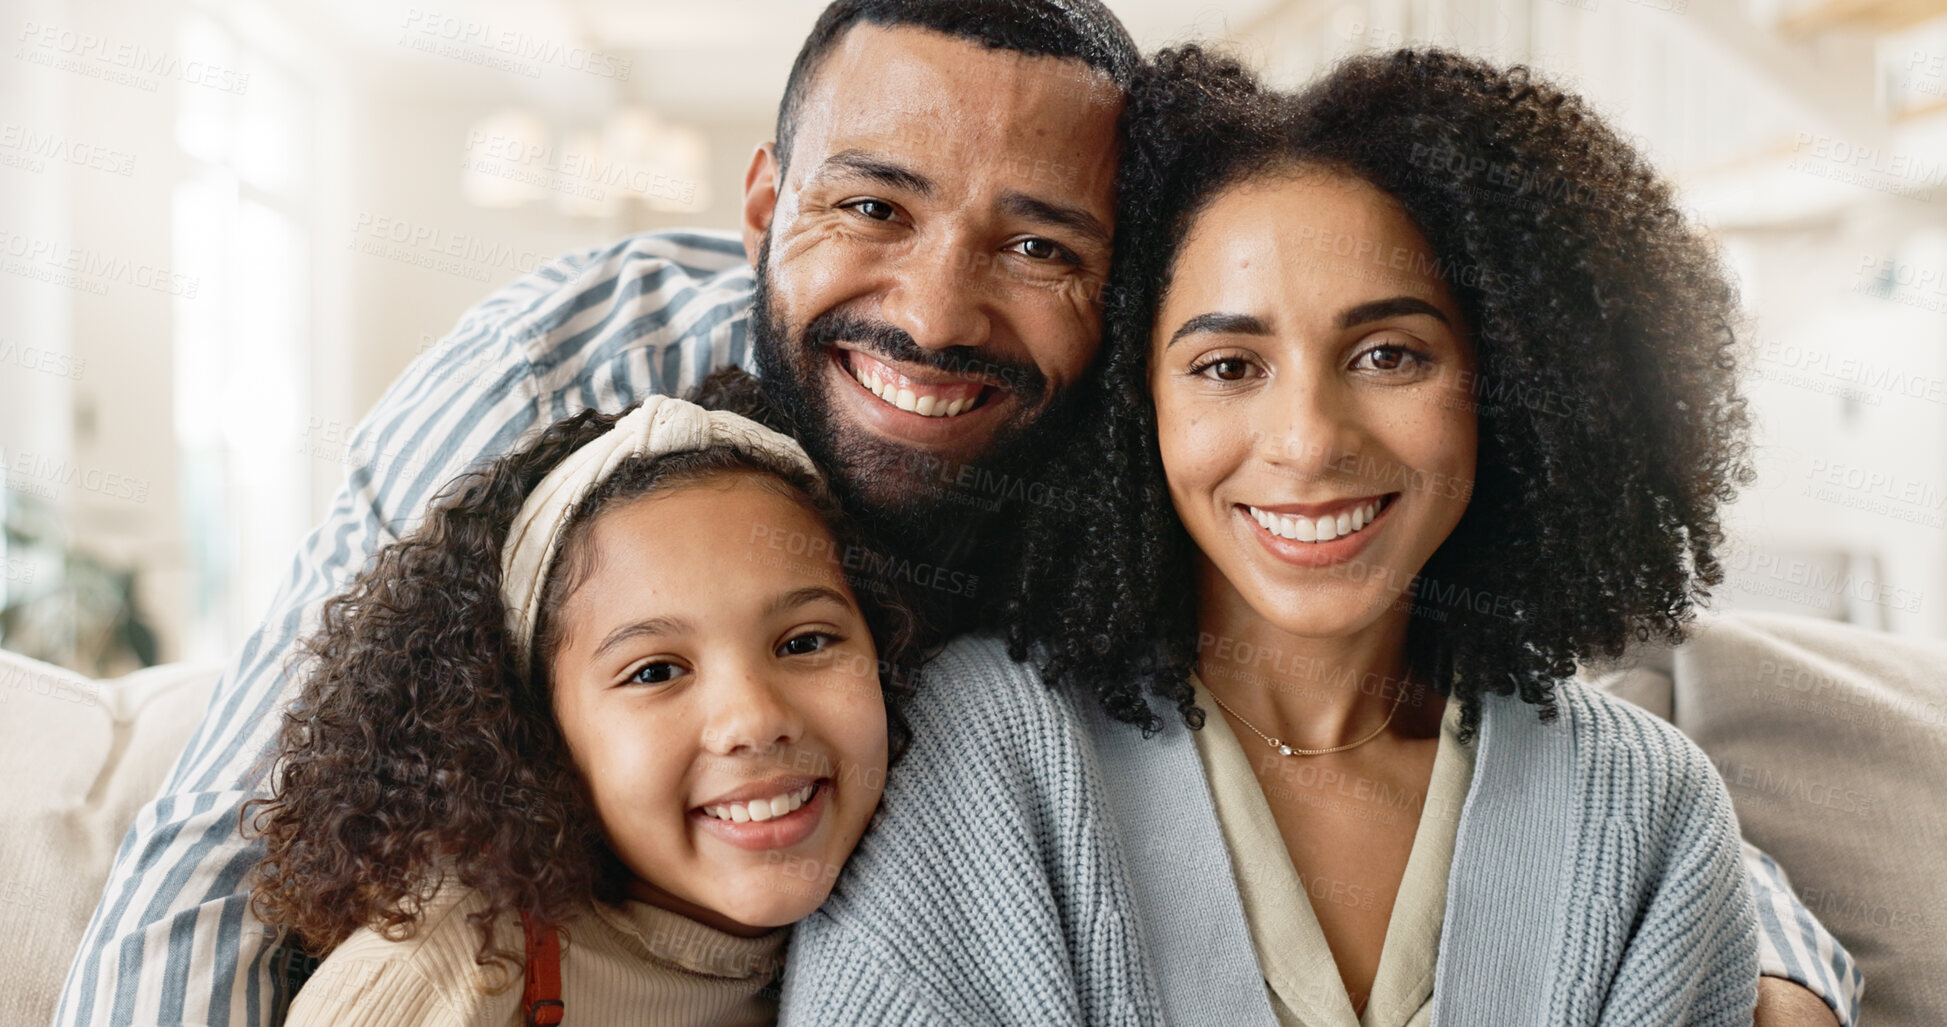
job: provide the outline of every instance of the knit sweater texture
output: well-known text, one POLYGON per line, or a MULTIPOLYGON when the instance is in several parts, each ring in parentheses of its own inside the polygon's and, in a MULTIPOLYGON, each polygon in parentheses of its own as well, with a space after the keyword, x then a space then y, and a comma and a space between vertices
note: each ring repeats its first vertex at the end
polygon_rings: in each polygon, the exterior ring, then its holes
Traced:
MULTIPOLYGON (((915 734, 908 753, 889 775, 882 815, 860 844, 827 902, 797 928, 790 947, 780 1024, 1275 1025, 1195 739, 1165 705, 1166 728, 1152 738, 1105 716, 1093 699, 1050 689, 991 638, 958 641, 933 662, 908 716, 915 734)), ((1515 697, 1488 696, 1476 742, 1476 771, 1461 813, 1439 946, 1433 1025, 1749 1025, 1757 993, 1757 923, 1727 790, 1701 751, 1665 722, 1571 681, 1557 688, 1558 717, 1546 723, 1515 697)))

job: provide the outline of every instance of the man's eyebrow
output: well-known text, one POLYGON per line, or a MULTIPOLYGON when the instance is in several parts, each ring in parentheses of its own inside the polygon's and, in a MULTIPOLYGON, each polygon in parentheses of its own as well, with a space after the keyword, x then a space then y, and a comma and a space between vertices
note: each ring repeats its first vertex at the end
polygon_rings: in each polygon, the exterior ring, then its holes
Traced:
POLYGON ((845 595, 834 588, 820 585, 803 587, 781 594, 772 599, 765 609, 765 616, 771 616, 819 601, 829 601, 849 609, 852 605, 845 595))
POLYGON ((1369 302, 1349 309, 1340 315, 1338 326, 1343 329, 1391 317, 1414 314, 1430 315, 1445 324, 1449 321, 1444 313, 1427 301, 1411 296, 1399 296, 1391 298, 1369 302))
POLYGON ((1000 200, 1001 208, 1007 214, 1070 229, 1086 237, 1088 241, 1104 247, 1111 245, 1111 234, 1106 226, 1090 212, 1080 207, 1055 203, 1016 191, 1010 191, 1003 194, 1000 200))
POLYGON ((934 193, 933 180, 882 157, 854 147, 830 154, 810 176, 815 180, 834 172, 849 172, 860 175, 885 185, 906 190, 929 197, 934 193))
POLYGON ((690 624, 681 618, 664 616, 651 618, 617 627, 592 651, 591 658, 599 658, 604 652, 633 638, 644 636, 666 636, 683 634, 690 630, 690 624))
POLYGON ((1267 325, 1257 317, 1243 314, 1212 312, 1198 315, 1183 323, 1171 336, 1167 348, 1188 335, 1203 333, 1214 334, 1267 335, 1271 334, 1267 325))

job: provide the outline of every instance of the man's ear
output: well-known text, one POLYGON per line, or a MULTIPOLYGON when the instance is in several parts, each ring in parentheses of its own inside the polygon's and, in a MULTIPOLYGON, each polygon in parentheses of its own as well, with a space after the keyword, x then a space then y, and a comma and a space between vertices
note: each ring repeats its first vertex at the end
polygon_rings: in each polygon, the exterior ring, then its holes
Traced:
POLYGON ((779 173, 774 142, 765 142, 756 147, 747 170, 744 188, 742 231, 748 261, 754 266, 766 238, 778 199, 779 173))

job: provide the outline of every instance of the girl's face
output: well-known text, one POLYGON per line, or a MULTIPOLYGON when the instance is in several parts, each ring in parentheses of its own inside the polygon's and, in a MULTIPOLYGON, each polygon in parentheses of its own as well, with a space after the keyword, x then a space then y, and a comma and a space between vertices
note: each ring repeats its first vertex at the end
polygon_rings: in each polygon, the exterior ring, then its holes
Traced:
POLYGON ((1245 602, 1273 627, 1303 637, 1347 636, 1371 629, 1392 609, 1404 624, 1401 594, 1462 517, 1475 471, 1476 423, 1469 391, 1476 360, 1456 301, 1439 276, 1431 248, 1395 202, 1363 180, 1330 172, 1294 169, 1229 187, 1196 218, 1183 244, 1153 330, 1150 383, 1158 420, 1160 448, 1175 509, 1201 551, 1204 581, 1245 602))
POLYGON ((875 643, 846 581, 831 534, 818 516, 749 473, 727 475, 627 502, 600 513, 585 539, 592 570, 562 608, 565 637, 551 665, 555 711, 612 847, 634 875, 634 896, 729 931, 750 935, 800 920, 820 905, 878 805, 889 754, 875 643))

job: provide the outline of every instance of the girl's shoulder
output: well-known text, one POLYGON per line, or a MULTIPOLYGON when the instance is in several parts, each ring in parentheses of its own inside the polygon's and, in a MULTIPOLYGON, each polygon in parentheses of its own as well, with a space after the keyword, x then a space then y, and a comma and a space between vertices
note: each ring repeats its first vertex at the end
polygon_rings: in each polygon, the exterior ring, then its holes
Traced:
MULTIPOLYGON (((353 934, 327 956, 293 1000, 285 1027, 308 1027, 313 1024, 361 1027, 366 1024, 497 1024, 512 1021, 520 1006, 519 974, 502 965, 483 967, 475 961, 480 938, 468 915, 482 911, 486 903, 477 891, 449 886, 440 888, 425 904, 410 936, 393 938, 370 926, 353 934)), ((495 944, 518 954, 522 947, 521 931, 511 917, 495 925, 495 944)))

